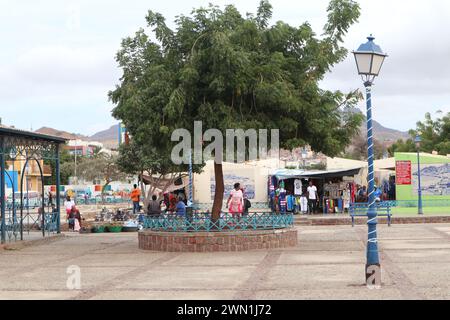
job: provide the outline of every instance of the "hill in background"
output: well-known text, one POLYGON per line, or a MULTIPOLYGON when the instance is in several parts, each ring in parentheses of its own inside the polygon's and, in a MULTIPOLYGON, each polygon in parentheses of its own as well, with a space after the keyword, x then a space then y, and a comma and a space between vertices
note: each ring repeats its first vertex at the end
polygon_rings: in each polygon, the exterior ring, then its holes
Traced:
MULTIPOLYGON (((99 132, 98 132, 91 136, 83 136, 85 135, 71 133, 46 127, 36 130, 37 133, 47 134, 65 138, 68 139, 80 139, 86 141, 97 141, 103 143, 106 148, 115 149, 118 145, 118 125, 114 125, 107 129, 99 132)), ((373 121, 374 131, 376 139, 385 146, 388 147, 398 140, 401 139, 408 139, 409 137, 408 133, 384 127, 376 121, 373 121)), ((367 137, 366 124, 364 120, 360 130, 360 136, 367 137)))

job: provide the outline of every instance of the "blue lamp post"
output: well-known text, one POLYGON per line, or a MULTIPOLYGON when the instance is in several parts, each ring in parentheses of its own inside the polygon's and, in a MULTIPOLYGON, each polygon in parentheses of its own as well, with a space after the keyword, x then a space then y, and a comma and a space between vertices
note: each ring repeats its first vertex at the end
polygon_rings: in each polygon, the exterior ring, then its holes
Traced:
POLYGON ((367 38, 368 42, 360 46, 357 51, 353 51, 359 74, 363 79, 366 90, 367 108, 367 128, 368 150, 368 196, 369 200, 368 207, 368 238, 367 253, 366 276, 366 284, 371 285, 375 282, 379 283, 381 280, 381 269, 378 251, 377 226, 377 216, 375 194, 374 165, 374 149, 372 119, 372 105, 371 90, 374 80, 379 74, 384 61, 387 56, 378 45, 374 44, 374 38, 372 35, 367 38))
POLYGON ((419 134, 417 134, 415 140, 416 147, 417 151, 418 174, 418 213, 419 215, 423 215, 422 195, 421 182, 421 178, 420 159, 420 145, 422 140, 419 134))

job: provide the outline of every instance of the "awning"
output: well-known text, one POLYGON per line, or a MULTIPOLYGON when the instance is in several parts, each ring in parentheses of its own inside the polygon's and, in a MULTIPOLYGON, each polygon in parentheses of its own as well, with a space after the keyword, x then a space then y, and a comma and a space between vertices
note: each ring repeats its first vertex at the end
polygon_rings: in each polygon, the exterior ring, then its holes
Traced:
POLYGON ((272 175, 277 177, 279 180, 296 179, 303 179, 326 178, 335 178, 347 176, 353 176, 359 174, 361 168, 352 168, 348 169, 335 170, 321 171, 307 171, 303 170, 283 169, 279 169, 272 175))
MULTIPOLYGON (((181 178, 176 179, 173 184, 172 184, 167 188, 165 192, 167 193, 182 189, 189 185, 189 181, 188 177, 182 177, 184 178, 179 177, 181 178)), ((151 181, 150 176, 144 174, 143 176, 142 174, 142 180, 145 185, 150 185, 151 181)), ((169 182, 169 179, 164 179, 164 178, 159 181, 161 185, 164 185, 169 182)), ((158 188, 158 192, 162 190, 158 188)), ((140 180, 140 176, 139 174, 139 178, 140 180)))

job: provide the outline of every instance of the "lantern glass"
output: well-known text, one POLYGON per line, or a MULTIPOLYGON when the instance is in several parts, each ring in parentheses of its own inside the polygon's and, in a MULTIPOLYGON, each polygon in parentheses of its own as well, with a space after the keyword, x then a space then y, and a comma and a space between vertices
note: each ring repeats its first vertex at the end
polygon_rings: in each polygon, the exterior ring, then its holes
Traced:
POLYGON ((420 145, 422 140, 420 136, 418 134, 415 139, 415 144, 417 149, 421 148, 420 147, 420 145))
POLYGON ((384 55, 380 55, 374 54, 372 59, 372 65, 370 74, 378 76, 379 74, 384 61, 385 57, 384 55))
POLYGON ((355 53, 355 57, 359 74, 370 74, 371 68, 371 64, 372 54, 370 53, 355 53))

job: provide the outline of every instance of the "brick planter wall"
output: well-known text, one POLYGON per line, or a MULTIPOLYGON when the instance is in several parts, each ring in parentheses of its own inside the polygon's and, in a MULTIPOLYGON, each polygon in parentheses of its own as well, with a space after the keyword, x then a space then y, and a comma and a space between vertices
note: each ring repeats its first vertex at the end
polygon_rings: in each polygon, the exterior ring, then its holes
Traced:
MULTIPOLYGON (((398 217, 392 216, 392 224, 429 224, 450 223, 450 216, 442 216, 404 217, 398 217)), ((351 225, 351 218, 316 218, 308 219, 308 225, 317 226, 343 225, 351 225)), ((357 217, 355 220, 355 225, 363 225, 367 224, 367 218, 361 217, 357 217)), ((383 217, 378 217, 378 224, 387 224, 387 218, 383 217)), ((295 224, 300 225, 300 221, 299 223, 295 224)))
POLYGON ((260 249, 269 249, 293 247, 297 245, 297 230, 293 228, 280 230, 248 231, 198 233, 166 232, 161 232, 145 230, 139 232, 139 249, 146 250, 172 252, 229 252, 244 251, 260 249))

